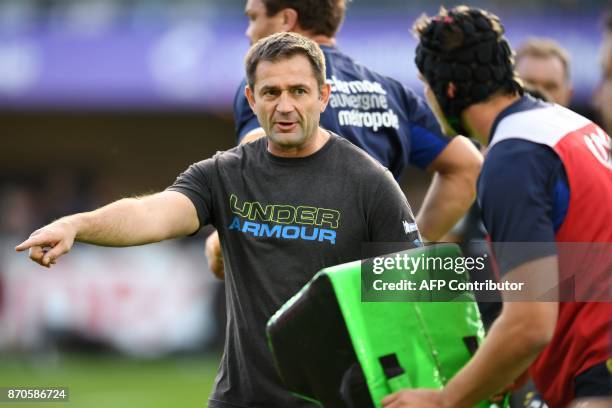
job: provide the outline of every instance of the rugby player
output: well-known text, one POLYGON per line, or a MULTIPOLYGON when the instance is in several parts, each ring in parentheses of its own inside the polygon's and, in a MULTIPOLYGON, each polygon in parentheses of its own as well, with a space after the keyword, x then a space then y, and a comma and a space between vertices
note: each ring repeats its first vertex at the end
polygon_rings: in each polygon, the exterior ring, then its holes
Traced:
MULTIPOLYGON (((556 251, 565 242, 612 243, 612 164, 610 160, 610 137, 593 122, 565 108, 526 96, 513 68, 512 52, 503 35, 504 30, 497 16, 485 11, 460 5, 450 10, 443 9, 433 18, 424 16, 415 23, 415 31, 419 39, 415 60, 425 85, 427 98, 438 117, 454 130, 468 134, 489 147, 478 185, 478 200, 482 209, 484 223, 494 243, 541 243, 523 245, 520 253, 514 252, 498 258, 500 273, 509 279, 516 277, 556 283, 571 261, 556 251)), ((473 358, 442 390, 403 390, 385 398, 382 403, 387 408, 410 407, 469 407, 498 393, 521 377, 527 368, 549 407, 564 407, 574 403, 581 407, 611 407, 610 349, 611 305, 609 301, 611 261, 609 248, 595 271, 580 270, 583 279, 603 293, 602 301, 571 302, 557 296, 554 301, 504 302, 502 312, 473 358)))

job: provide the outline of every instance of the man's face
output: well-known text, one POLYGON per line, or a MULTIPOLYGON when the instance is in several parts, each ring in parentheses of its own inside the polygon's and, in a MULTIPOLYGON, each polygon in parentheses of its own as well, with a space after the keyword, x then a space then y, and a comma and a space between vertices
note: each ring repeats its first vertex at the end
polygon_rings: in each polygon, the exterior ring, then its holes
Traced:
POLYGON ((595 104, 601 116, 603 123, 603 125, 608 133, 612 132, 612 33, 607 33, 602 46, 602 78, 601 83, 596 93, 595 104))
POLYGON ((273 16, 267 16, 267 10, 262 0, 248 0, 245 7, 245 14, 249 20, 249 24, 246 31, 246 36, 249 38, 251 45, 258 41, 260 39, 278 32, 284 31, 284 24, 282 13, 280 12, 273 16))
POLYGON ((520 78, 528 85, 542 91, 551 98, 553 102, 564 106, 568 106, 571 98, 572 92, 571 84, 567 78, 563 65, 560 59, 554 56, 546 57, 541 57, 526 55, 520 59, 516 65, 516 70, 520 78))
POLYGON ((320 92, 318 83, 315 77, 310 62, 306 56, 300 54, 274 62, 266 61, 259 62, 255 74, 255 82, 253 91, 247 86, 245 90, 246 96, 269 140, 277 148, 283 150, 304 147, 310 142, 318 130, 320 115, 326 107, 330 91, 329 85, 326 84, 320 92))

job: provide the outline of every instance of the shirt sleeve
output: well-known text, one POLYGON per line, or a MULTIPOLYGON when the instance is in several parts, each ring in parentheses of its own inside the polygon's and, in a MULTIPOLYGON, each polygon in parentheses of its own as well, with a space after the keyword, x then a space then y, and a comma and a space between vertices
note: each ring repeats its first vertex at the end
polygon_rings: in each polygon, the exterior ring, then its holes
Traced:
POLYGON ((408 108, 408 118, 411 137, 410 162, 420 168, 424 169, 445 149, 451 139, 444 135, 435 116, 424 100, 417 95, 410 89, 404 88, 405 103, 408 108))
POLYGON ((546 146, 519 139, 511 139, 499 143, 489 151, 479 180, 478 197, 482 211, 483 221, 490 235, 501 275, 526 262, 543 257, 556 254, 555 232, 553 220, 554 192, 559 175, 563 172, 563 166, 561 161, 551 148, 546 146), (502 243, 522 243, 520 242, 539 243, 534 245, 502 245, 502 243))
POLYGON ((370 195, 372 201, 368 213, 368 227, 370 234, 370 242, 409 242, 417 245, 421 245, 421 238, 410 206, 405 196, 400 187, 389 170, 385 170, 381 177, 374 193, 370 195))
POLYGON ((237 90, 234 99, 234 110, 235 130, 238 144, 243 139, 245 135, 260 126, 259 122, 256 116, 253 112, 244 94, 244 90, 246 85, 246 80, 243 80, 237 90))
POLYGON ((199 228, 213 222, 213 192, 212 185, 209 180, 211 180, 211 172, 214 168, 214 157, 191 165, 188 169, 179 175, 173 184, 165 190, 180 192, 189 198, 195 206, 199 221, 199 228))

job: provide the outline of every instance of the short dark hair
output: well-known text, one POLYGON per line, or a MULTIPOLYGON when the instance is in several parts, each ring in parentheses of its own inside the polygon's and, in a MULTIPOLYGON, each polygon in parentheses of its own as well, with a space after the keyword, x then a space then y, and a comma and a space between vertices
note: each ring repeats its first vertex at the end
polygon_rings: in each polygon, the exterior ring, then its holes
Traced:
POLYGON ((301 28, 316 35, 324 35, 330 37, 335 36, 343 20, 346 8, 346 0, 263 0, 266 10, 268 16, 273 16, 283 9, 290 8, 296 10, 298 14, 298 22, 301 28))
POLYGON ((261 39, 252 46, 245 57, 245 64, 248 86, 254 91, 256 71, 258 63, 262 61, 269 61, 274 62, 283 59, 287 59, 296 55, 303 55, 308 58, 320 90, 322 89, 326 81, 325 77, 326 73, 325 62, 324 56, 319 46, 313 41, 299 34, 290 32, 280 32, 261 39))
POLYGON ((423 15, 415 22, 413 30, 419 41, 416 51, 415 62, 420 72, 427 81, 450 125, 460 133, 465 133, 460 120, 461 113, 469 106, 487 99, 494 94, 523 94, 522 85, 514 71, 514 61, 511 48, 503 35, 504 29, 498 17, 487 11, 462 5, 448 10, 442 7, 438 15, 433 17, 423 15))
POLYGON ((564 71, 564 76, 566 80, 570 80, 570 65, 568 52, 561 47, 556 41, 546 38, 538 38, 534 37, 528 39, 520 45, 516 52, 516 64, 518 64, 521 59, 525 57, 550 58, 550 57, 559 59, 562 64, 564 71))

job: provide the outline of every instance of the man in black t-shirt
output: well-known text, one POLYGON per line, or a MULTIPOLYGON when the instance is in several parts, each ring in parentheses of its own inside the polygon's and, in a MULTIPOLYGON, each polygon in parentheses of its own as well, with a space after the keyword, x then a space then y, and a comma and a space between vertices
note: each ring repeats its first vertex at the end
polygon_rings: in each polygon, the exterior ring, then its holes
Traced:
POLYGON ((193 165, 166 191, 140 198, 123 199, 95 211, 65 217, 33 233, 17 250, 30 249, 30 258, 44 266, 50 266, 77 241, 110 246, 138 245, 191 234, 206 224, 214 224, 222 238, 228 297, 228 339, 209 407, 299 407, 312 405, 285 391, 276 372, 265 339, 265 323, 274 312, 324 267, 360 259, 361 243, 393 241, 420 244, 420 238, 410 207, 390 172, 364 152, 344 139, 319 127, 319 117, 329 99, 330 87, 325 81, 325 61, 321 50, 314 42, 294 33, 282 33, 263 39, 252 47, 246 59, 248 85, 246 95, 266 134, 266 138, 240 146, 193 165))
MULTIPOLYGON (((349 140, 390 170, 398 181, 411 164, 432 173, 433 179, 417 216, 418 226, 425 240, 438 241, 461 217, 474 201, 476 182, 483 158, 469 140, 461 136, 451 138, 444 136, 435 117, 423 99, 394 79, 384 76, 357 62, 336 46, 336 34, 343 20, 348 0, 246 0, 245 14, 249 21, 245 34, 252 43, 277 32, 296 32, 318 43, 325 56, 327 81, 331 84, 330 103, 320 119, 321 126, 349 140)), ((264 130, 249 105, 244 94, 245 80, 238 87, 234 101, 234 116, 238 143, 245 143, 265 136, 264 130)), ((218 278, 223 279, 223 266, 218 236, 214 232, 206 241, 206 253, 210 269, 218 278)))

